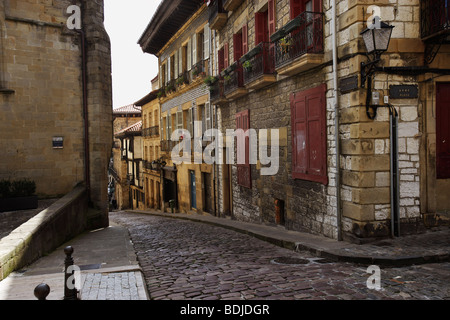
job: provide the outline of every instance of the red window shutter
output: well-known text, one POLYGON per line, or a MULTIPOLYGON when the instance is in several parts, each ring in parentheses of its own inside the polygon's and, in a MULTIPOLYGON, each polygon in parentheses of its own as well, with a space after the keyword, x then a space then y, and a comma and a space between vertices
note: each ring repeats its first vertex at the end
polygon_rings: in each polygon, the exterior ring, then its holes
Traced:
POLYGON ((304 0, 290 0, 290 19, 294 19, 295 18, 301 13, 304 11, 304 0))
MULTIPOLYGON (((238 152, 245 152, 245 164, 238 164, 237 167, 238 185, 248 188, 252 188, 251 169, 250 159, 250 154, 249 137, 246 137, 245 142, 245 150, 239 149, 238 148, 238 152)), ((245 133, 250 127, 250 119, 249 110, 247 110, 236 114, 236 129, 242 129, 245 133)))
POLYGON ((276 1, 274 0, 269 0, 268 3, 268 16, 269 36, 273 34, 276 30, 276 6, 275 8, 276 1))
POLYGON ((450 179, 450 125, 449 127, 450 119, 450 83, 437 83, 436 90, 437 97, 436 102, 436 169, 437 179, 450 179))
POLYGON ((262 42, 268 42, 268 13, 267 11, 265 12, 257 12, 255 15, 255 46, 259 45, 262 42))
POLYGON ((242 55, 247 53, 248 51, 248 25, 244 25, 242 28, 242 55))
POLYGON ((234 61, 238 61, 239 59, 242 55, 242 33, 238 33, 233 35, 233 40, 234 56, 234 61))
POLYGON ((229 64, 229 45, 230 44, 226 43, 224 45, 224 68, 228 68, 229 64))
POLYGON ((326 91, 326 84, 321 86, 291 95, 291 110, 292 132, 292 174, 294 179, 301 179, 319 182, 324 184, 328 184, 327 171, 327 145, 326 122, 326 101, 325 97, 326 91))
POLYGON ((220 48, 222 49, 218 50, 218 63, 219 73, 223 71, 225 68, 225 61, 224 48, 220 48))

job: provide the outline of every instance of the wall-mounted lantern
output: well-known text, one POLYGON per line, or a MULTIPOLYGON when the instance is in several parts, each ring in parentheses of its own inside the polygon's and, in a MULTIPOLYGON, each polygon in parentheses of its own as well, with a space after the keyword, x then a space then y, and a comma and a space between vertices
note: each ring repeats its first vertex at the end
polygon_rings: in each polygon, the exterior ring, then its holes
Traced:
POLYGON ((378 105, 372 105, 372 77, 376 70, 376 67, 380 60, 381 55, 388 49, 392 33, 394 26, 391 26, 379 20, 379 17, 376 17, 372 25, 361 32, 367 51, 367 55, 370 61, 361 63, 361 87, 364 88, 367 83, 366 113, 370 119, 375 119, 378 105), (373 112, 369 111, 372 107, 373 112))

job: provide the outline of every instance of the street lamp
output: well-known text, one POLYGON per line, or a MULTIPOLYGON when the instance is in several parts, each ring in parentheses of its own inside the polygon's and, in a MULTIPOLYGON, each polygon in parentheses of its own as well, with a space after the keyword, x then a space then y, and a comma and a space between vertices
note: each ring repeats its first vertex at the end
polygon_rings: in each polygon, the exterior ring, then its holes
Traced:
POLYGON ((376 116, 377 105, 371 105, 372 95, 372 77, 376 70, 376 66, 380 61, 381 55, 388 49, 392 32, 394 26, 391 26, 381 21, 379 17, 375 17, 373 24, 361 32, 367 51, 367 56, 370 58, 368 63, 361 62, 361 87, 364 88, 367 80, 367 90, 366 111, 369 118, 373 120, 376 116), (374 109, 373 113, 370 112, 370 108, 374 109), (371 60, 369 55, 373 56, 371 60))

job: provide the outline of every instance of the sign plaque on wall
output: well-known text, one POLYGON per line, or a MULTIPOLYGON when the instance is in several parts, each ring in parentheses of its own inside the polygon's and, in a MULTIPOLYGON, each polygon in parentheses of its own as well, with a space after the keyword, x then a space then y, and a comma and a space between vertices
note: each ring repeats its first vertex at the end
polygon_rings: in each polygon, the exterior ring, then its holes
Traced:
POLYGON ((342 94, 350 92, 355 90, 358 89, 358 75, 354 75, 346 78, 341 79, 339 83, 339 87, 340 91, 342 94))
POLYGON ((393 99, 414 99, 418 98, 419 93, 418 86, 416 85, 391 85, 389 88, 390 98, 393 99))
POLYGON ((64 138, 62 137, 53 137, 53 149, 63 149, 64 145, 64 138))

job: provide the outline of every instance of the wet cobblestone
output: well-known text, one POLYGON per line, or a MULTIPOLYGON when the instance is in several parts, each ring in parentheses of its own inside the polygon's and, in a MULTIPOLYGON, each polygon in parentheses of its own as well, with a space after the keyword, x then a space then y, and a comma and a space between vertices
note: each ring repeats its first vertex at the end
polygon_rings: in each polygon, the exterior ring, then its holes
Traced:
POLYGON ((397 268, 381 268, 381 291, 367 288, 367 281, 370 275, 367 271, 367 266, 341 262, 320 263, 318 258, 307 252, 296 252, 276 246, 250 236, 226 229, 201 223, 132 213, 115 212, 110 215, 111 220, 128 228, 141 266, 143 270, 150 298, 156 300, 208 300, 213 299, 250 300, 254 299, 283 300, 330 300, 334 299, 345 300, 363 299, 380 300, 390 299, 401 300, 450 300, 450 263, 430 264, 397 268), (308 264, 288 265, 273 262, 278 258, 295 258, 308 260, 308 264))

